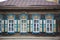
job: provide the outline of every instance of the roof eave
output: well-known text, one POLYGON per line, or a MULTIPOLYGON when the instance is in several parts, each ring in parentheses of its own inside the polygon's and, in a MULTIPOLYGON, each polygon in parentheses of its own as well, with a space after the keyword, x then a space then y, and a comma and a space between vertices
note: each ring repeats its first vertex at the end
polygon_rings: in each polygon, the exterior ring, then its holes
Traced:
POLYGON ((11 6, 0 6, 0 9, 60 9, 60 5, 48 5, 50 6, 46 5, 42 5, 40 6, 29 6, 23 7, 11 6))

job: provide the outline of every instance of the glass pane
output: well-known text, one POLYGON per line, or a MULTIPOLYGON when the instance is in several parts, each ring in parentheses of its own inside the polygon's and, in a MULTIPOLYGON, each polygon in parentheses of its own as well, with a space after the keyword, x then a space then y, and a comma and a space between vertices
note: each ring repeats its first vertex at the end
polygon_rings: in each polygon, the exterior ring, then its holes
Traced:
POLYGON ((34 23, 38 23, 38 20, 34 20, 34 23))
POLYGON ((9 20, 9 24, 10 22, 9 27, 9 31, 13 31, 13 20, 9 20))
POLYGON ((50 31, 52 31, 52 24, 50 24, 50 31))
POLYGON ((49 24, 47 24, 47 28, 49 28, 49 24))
POLYGON ((48 24, 50 20, 47 20, 47 22, 48 24))
POLYGON ((9 26, 13 26, 13 24, 9 24, 9 26))
POLYGON ((34 31, 36 31, 36 24, 34 24, 34 31))
POLYGON ((1 23, 0 25, 0 32, 1 30, 1 23))
POLYGON ((49 31, 49 28, 47 28, 47 31, 49 31))
POLYGON ((36 23, 38 23, 38 20, 36 20, 36 23))
POLYGON ((39 25, 37 23, 37 31, 39 31, 39 25))
POLYGON ((1 20, 0 22, 1 24, 1 20))
POLYGON ((36 23, 36 20, 34 20, 34 23, 36 23))
POLYGON ((22 23, 26 23, 26 20, 22 20, 22 23))
POLYGON ((22 31, 26 31, 26 24, 22 24, 22 31))
POLYGON ((50 23, 52 23, 52 20, 50 20, 50 23))
POLYGON ((37 24, 34 24, 34 28, 36 25, 37 24))
POLYGON ((49 31, 49 24, 47 24, 47 31, 49 31))
POLYGON ((23 24, 23 19, 22 22, 23 24))
POLYGON ((9 23, 13 23, 13 20, 9 20, 9 23))

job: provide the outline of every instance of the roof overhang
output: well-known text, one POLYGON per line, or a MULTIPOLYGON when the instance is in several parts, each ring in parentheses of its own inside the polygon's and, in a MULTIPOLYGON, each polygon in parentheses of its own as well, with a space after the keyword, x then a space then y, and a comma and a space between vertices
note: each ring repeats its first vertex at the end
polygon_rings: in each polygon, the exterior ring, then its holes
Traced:
POLYGON ((39 6, 32 6, 22 7, 10 6, 0 6, 0 9, 60 9, 60 5, 48 5, 50 6, 46 5, 41 5, 39 6))

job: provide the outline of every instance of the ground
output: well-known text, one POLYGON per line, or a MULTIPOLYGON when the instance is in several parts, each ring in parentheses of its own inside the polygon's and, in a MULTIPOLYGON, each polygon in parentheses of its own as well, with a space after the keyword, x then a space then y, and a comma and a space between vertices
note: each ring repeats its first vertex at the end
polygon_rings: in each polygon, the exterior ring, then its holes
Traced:
POLYGON ((0 35, 0 40, 60 40, 60 36, 59 36, 52 35, 54 36, 47 35, 49 36, 45 35, 44 36, 37 34, 36 35, 30 34, 21 34, 15 33, 17 34, 5 35, 0 35))

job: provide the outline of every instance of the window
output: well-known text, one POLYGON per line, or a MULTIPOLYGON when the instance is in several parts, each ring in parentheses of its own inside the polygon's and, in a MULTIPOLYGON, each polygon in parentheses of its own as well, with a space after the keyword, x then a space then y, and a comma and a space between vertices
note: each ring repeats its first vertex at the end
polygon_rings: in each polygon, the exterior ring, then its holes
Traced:
POLYGON ((33 15, 33 32, 36 33, 40 32, 40 31, 39 28, 40 30, 39 26, 40 28, 39 23, 39 16, 35 15, 34 17, 33 15))
POLYGON ((47 29, 47 32, 52 32, 52 19, 48 19, 46 20, 47 24, 47 28, 46 26, 47 29))
POLYGON ((9 20, 9 25, 8 23, 9 27, 9 31, 13 31, 13 20, 9 20))
POLYGON ((39 22, 38 21, 40 20, 35 20, 34 18, 34 31, 39 31, 38 29, 39 27, 38 28, 39 22))
POLYGON ((26 20, 21 20, 23 21, 22 24, 22 32, 26 31, 26 20))
POLYGON ((21 27, 19 28, 21 28, 20 32, 25 33, 23 32, 27 32, 27 16, 21 16, 21 27))

